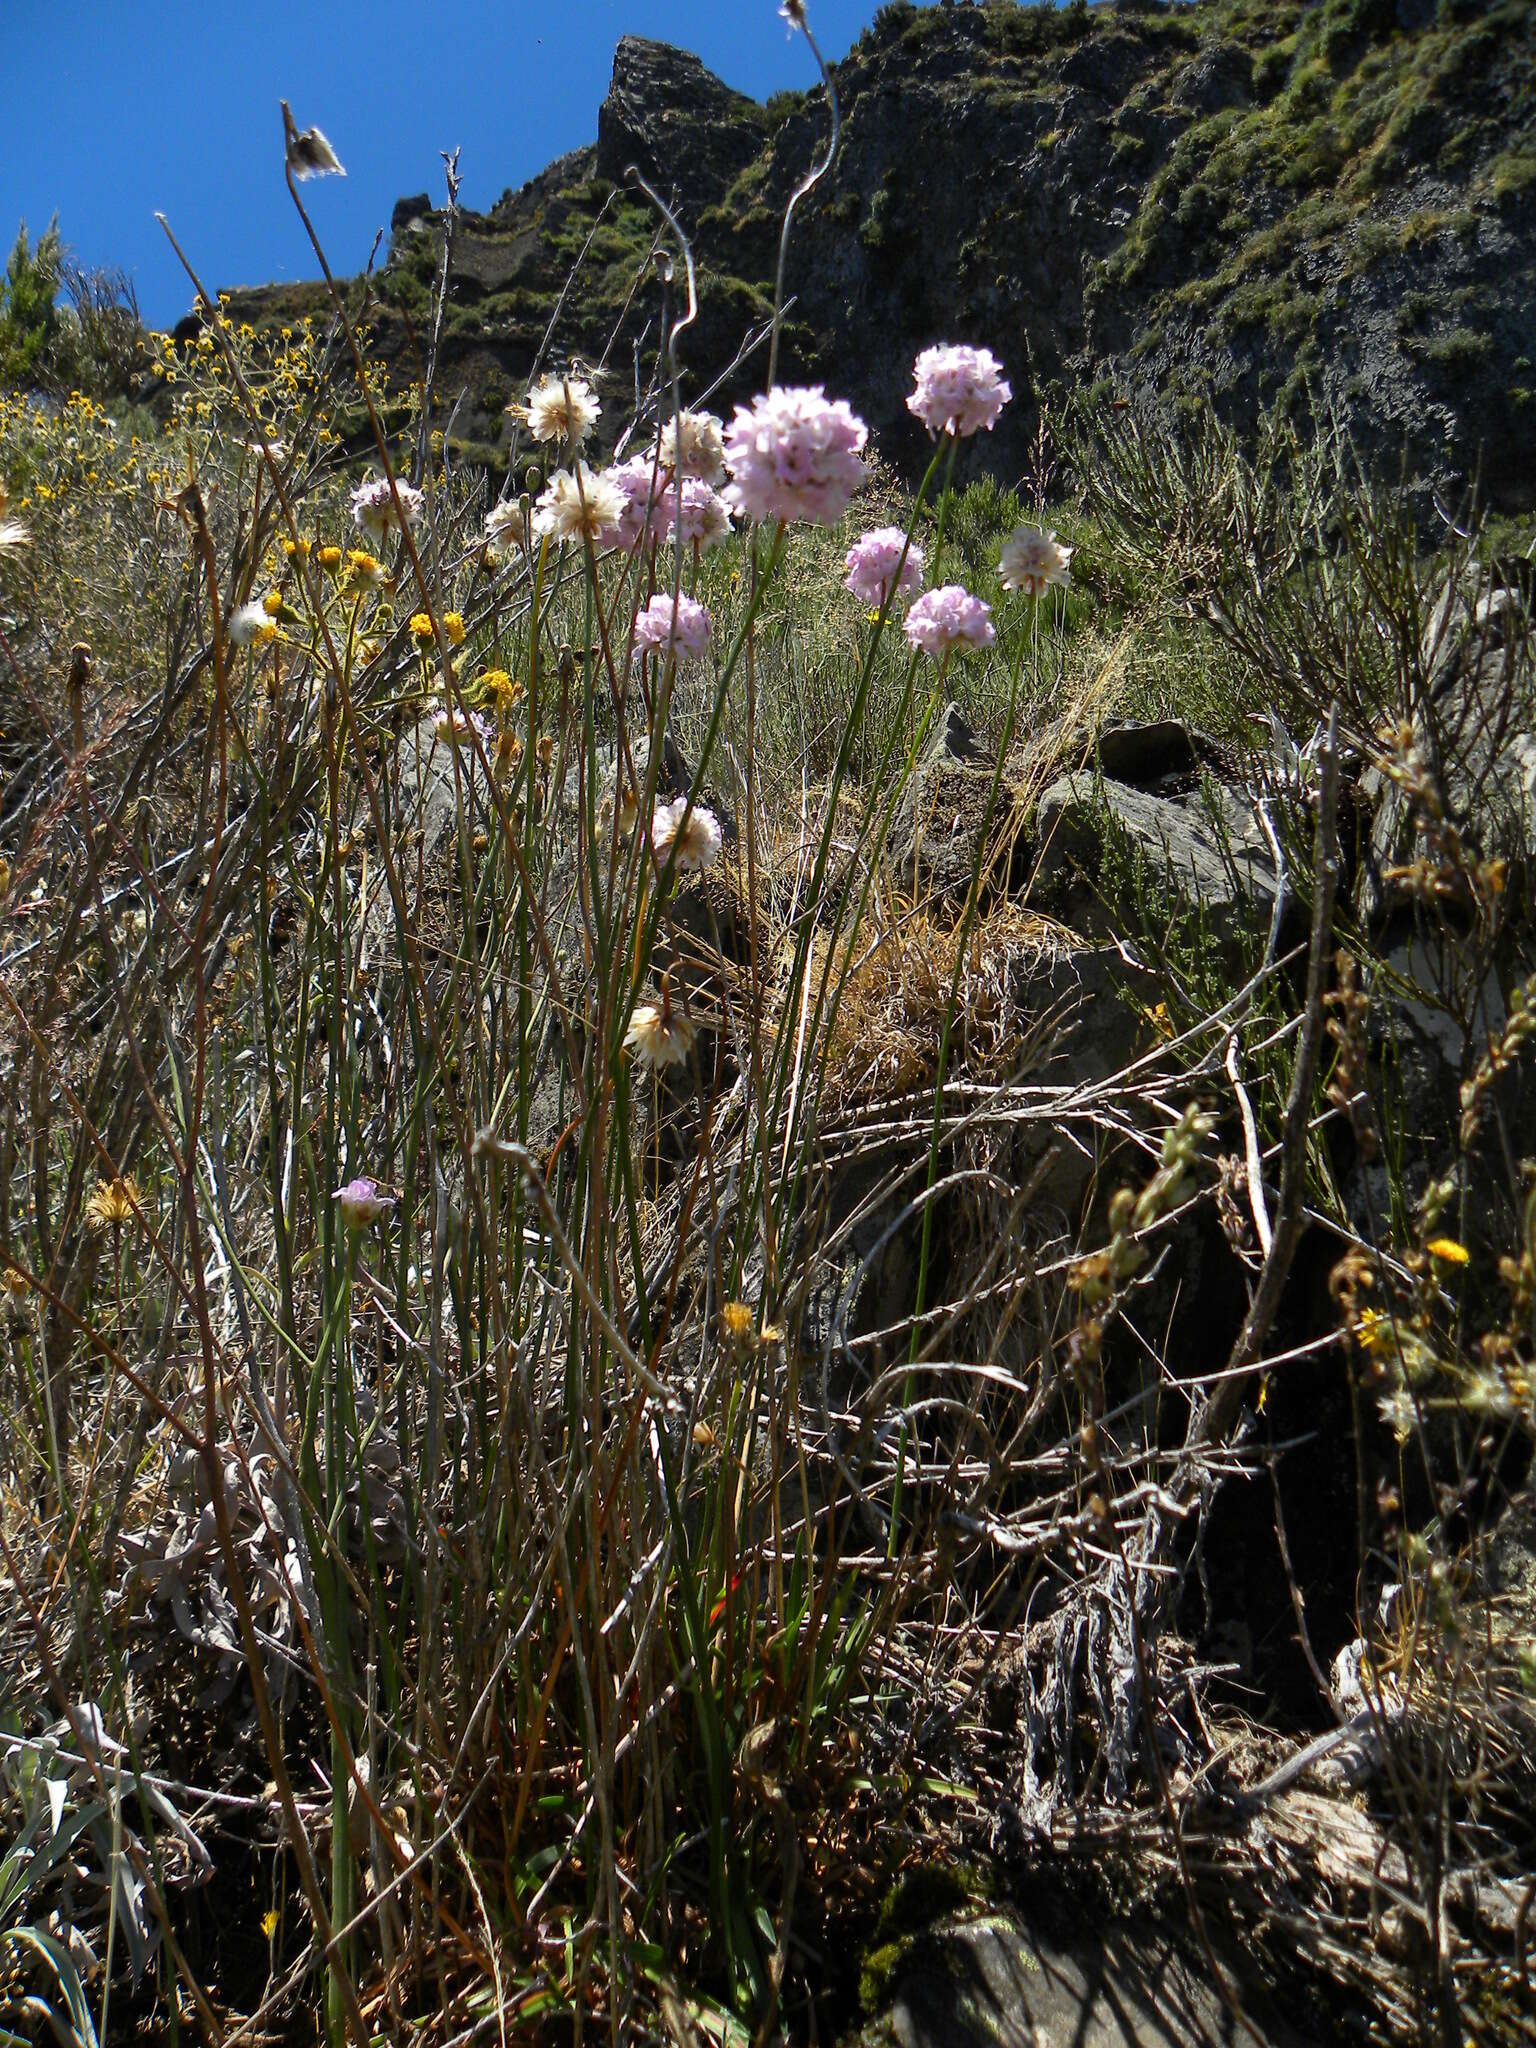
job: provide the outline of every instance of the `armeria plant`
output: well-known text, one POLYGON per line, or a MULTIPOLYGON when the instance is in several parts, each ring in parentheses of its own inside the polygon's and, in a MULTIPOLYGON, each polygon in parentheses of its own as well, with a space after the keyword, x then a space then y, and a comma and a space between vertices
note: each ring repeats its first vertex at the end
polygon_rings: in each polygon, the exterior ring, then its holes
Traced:
MULTIPOLYGON (((541 471, 533 488, 485 502, 388 395, 341 291, 324 345, 305 332, 282 375, 198 284, 205 334, 174 378, 177 463, 143 484, 177 565, 164 695, 91 734, 88 649, 60 731, 21 652, 5 654, 52 762, 12 889, 62 914, 6 963, 12 1102, 0 1151, 9 1341, 26 1389, 10 1484, 68 1591, 70 1649, 61 1653, 49 1596, 29 1608, 34 1682, 68 1696, 87 1671, 127 1749, 112 1769, 146 1787, 124 1632, 166 1610, 223 1687, 248 1687, 292 1887, 268 1918, 270 2018, 321 1971, 329 2039, 369 2042, 435 2000, 514 2033, 559 2016, 619 2035, 682 1973, 767 2033, 785 1985, 801 1863, 792 1790, 833 1758, 907 1605, 934 1597, 920 1433, 855 1481, 800 1397, 815 1274, 819 1121, 842 1001, 859 964, 884 837, 955 663, 997 639, 990 605, 943 574, 955 455, 1012 397, 988 349, 925 349, 909 403, 936 446, 907 523, 857 536, 846 554, 854 682, 830 777, 807 801, 787 857, 754 772, 761 623, 806 528, 840 525, 865 480, 869 431, 844 400, 775 381, 728 422, 682 400, 674 330, 616 461, 588 459, 609 402, 577 367, 537 372, 515 413, 541 471), (341 469, 333 407, 366 424, 374 460, 361 482, 341 469), (872 686, 899 649, 897 713, 866 729, 872 686), (735 548, 742 574, 722 597, 706 557, 735 548), (849 859, 850 763, 869 760, 849 859), (158 761, 176 806, 161 818, 144 802, 158 761), (195 1542, 168 1535, 173 1502, 189 1503, 195 1542), (71 1020, 86 977, 95 1038, 71 1020)), ((168 1906, 183 1854, 148 1802, 136 1876, 175 2004, 212 2016, 168 1906)), ((1068 582, 1067 549, 1028 527, 1003 552, 1002 586, 1032 608, 1068 582)), ((340 167, 330 142, 285 111, 289 188, 340 167)), ((948 1002, 984 880, 978 852, 948 1002)), ((927 1175, 938 1174, 946 1020, 927 1175)))

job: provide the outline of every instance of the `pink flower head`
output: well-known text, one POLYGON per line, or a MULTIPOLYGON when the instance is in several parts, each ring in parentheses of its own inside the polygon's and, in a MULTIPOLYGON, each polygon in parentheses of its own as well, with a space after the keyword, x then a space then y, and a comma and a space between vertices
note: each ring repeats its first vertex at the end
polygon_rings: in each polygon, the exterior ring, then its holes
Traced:
POLYGON ((921 587, 924 553, 915 543, 908 544, 906 533, 896 527, 883 527, 865 533, 847 553, 845 587, 871 609, 882 609, 893 595, 910 595, 921 587))
POLYGON ((706 607, 684 595, 679 595, 675 604, 670 594, 655 595, 636 617, 634 632, 635 646, 643 650, 664 649, 672 642, 681 654, 700 657, 708 652, 712 629, 711 617, 706 607))
POLYGON ((732 509, 753 520, 807 520, 826 525, 835 524, 865 477, 864 466, 859 458, 868 438, 868 429, 843 400, 828 401, 821 386, 805 388, 778 387, 754 400, 751 410, 739 406, 725 438, 725 460, 732 479, 724 494, 732 509))
POLYGON ((625 552, 632 552, 645 538, 660 539, 664 530, 663 498, 667 480, 664 472, 657 473, 650 455, 640 455, 610 467, 603 474, 605 481, 614 487, 624 504, 614 539, 625 552))
POLYGON ((434 736, 451 747, 472 750, 477 739, 483 750, 489 751, 495 737, 489 719, 482 713, 467 711, 458 707, 441 706, 434 715, 434 736))
POLYGON ((375 1180, 367 1176, 357 1176, 335 1191, 333 1198, 337 1203, 344 1225, 351 1231, 361 1230, 382 1217, 396 1205, 396 1198, 386 1193, 375 1180))
POLYGON ((424 505, 424 494, 407 482, 396 480, 392 493, 390 480, 386 477, 368 480, 354 490, 351 501, 354 523, 361 529, 380 536, 396 523, 395 501, 397 497, 405 527, 414 527, 424 505))
POLYGON ((946 433, 956 436, 970 436, 982 428, 990 430, 1013 393, 1001 374, 1001 365, 989 350, 965 345, 946 345, 927 348, 918 355, 915 365, 915 388, 907 401, 908 409, 925 423, 933 434, 946 433))
POLYGON ((939 655, 959 645, 986 647, 992 645, 996 637, 989 606, 957 585, 949 585, 926 592, 913 603, 904 623, 905 636, 912 646, 939 655))
POLYGON ((684 477, 679 487, 668 480, 663 483, 652 523, 661 538, 669 538, 676 529, 685 546, 696 546, 703 551, 729 538, 732 531, 729 510, 722 496, 707 483, 693 477, 684 477))

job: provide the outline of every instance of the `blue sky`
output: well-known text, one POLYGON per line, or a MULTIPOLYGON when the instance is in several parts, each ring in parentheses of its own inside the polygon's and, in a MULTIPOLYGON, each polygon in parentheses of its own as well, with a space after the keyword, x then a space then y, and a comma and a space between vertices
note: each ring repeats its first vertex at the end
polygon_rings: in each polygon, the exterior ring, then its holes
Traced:
MULTIPOLYGON (((309 186, 316 223, 337 270, 360 269, 399 195, 442 188, 441 150, 460 145, 464 203, 483 208, 562 152, 592 140, 617 38, 629 31, 690 47, 731 84, 756 96, 814 81, 811 55, 778 16, 776 0, 354 0, 0 0, 0 79, 4 79, 6 148, 0 155, 0 236, 7 250, 22 217, 34 233, 57 211, 64 238, 88 264, 118 264, 133 274, 145 320, 167 326, 190 307, 192 292, 153 217, 163 211, 210 288, 313 275, 313 260, 282 183, 279 98, 288 97, 300 125, 320 124, 349 172, 309 186)), ((874 14, 877 0, 809 0, 809 18, 828 58, 840 58, 874 14)))

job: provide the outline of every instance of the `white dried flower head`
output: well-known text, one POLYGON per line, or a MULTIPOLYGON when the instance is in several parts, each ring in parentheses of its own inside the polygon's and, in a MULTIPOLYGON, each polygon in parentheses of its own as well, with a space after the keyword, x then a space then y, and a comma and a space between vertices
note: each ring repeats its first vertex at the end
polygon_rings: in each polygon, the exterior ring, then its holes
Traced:
POLYGON ((230 616, 227 623, 227 636, 231 644, 240 648, 266 644, 277 637, 278 627, 260 600, 252 600, 237 608, 230 616))
POLYGON ((661 1004, 643 1003, 634 1008, 624 1041, 625 1046, 643 1063, 656 1070, 684 1064, 693 1048, 696 1034, 691 1020, 672 1007, 664 991, 661 1004))
POLYGON ((690 809, 687 798, 679 798, 673 803, 659 805, 653 815, 651 837, 657 859, 664 867, 675 846, 678 872, 702 871, 711 866, 719 856, 723 842, 722 828, 716 815, 706 807, 696 804, 690 809))
POLYGON ((495 505, 485 519, 485 536, 487 545, 495 552, 505 552, 521 542, 523 534, 523 517, 521 508, 515 500, 504 500, 495 505))
POLYGON ((0 553, 29 544, 31 537, 28 529, 21 521, 8 517, 9 507, 9 492, 4 484, 0 482, 0 553))
POLYGON ((346 175, 333 147, 320 129, 313 126, 303 131, 297 129, 287 101, 281 103, 285 134, 285 155, 288 168, 297 181, 320 175, 346 175))
POLYGON ((588 438, 602 410, 600 402, 586 380, 577 375, 545 377, 532 387, 525 407, 519 408, 535 441, 542 443, 562 441, 576 447, 588 438))
POLYGON ((725 472, 722 419, 712 413, 684 410, 663 425, 660 448, 661 467, 687 478, 695 478, 713 486, 724 480, 725 472))
POLYGON ((1070 588, 1070 559, 1073 549, 1062 545, 1054 533, 1029 524, 1017 526, 1004 544, 999 561, 999 579, 1004 589, 1022 591, 1037 599, 1053 584, 1065 589, 1070 588))
POLYGON ((557 472, 539 499, 531 517, 534 534, 564 540, 589 540, 595 545, 608 542, 617 536, 626 508, 626 499, 613 483, 581 462, 574 470, 557 472))

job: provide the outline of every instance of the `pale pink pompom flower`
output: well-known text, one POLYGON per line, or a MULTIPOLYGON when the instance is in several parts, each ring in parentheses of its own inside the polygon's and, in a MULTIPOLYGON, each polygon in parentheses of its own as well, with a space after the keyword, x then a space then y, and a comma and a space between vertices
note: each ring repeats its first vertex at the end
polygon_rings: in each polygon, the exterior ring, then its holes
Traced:
POLYGON ((667 481, 663 486, 653 519, 653 528, 662 539, 670 538, 676 531, 684 544, 705 551, 729 538, 732 531, 729 509, 723 497, 708 484, 696 478, 684 477, 679 487, 667 481))
POLYGON ((777 387, 754 400, 751 409, 738 407, 725 439, 725 460, 732 479, 724 494, 732 509, 752 520, 806 520, 825 525, 835 524, 866 475, 860 455, 868 440, 868 429, 843 400, 827 400, 822 387, 777 387))
POLYGON ((922 549, 914 542, 909 544, 906 534, 899 528, 887 527, 867 531, 847 553, 845 587, 871 609, 882 609, 894 595, 907 596, 920 589, 925 558, 922 549))
POLYGON ((661 501, 668 482, 664 473, 658 473, 650 455, 641 455, 611 466, 603 472, 603 479, 618 494, 622 508, 614 535, 617 546, 631 553, 646 538, 661 539, 664 528, 664 515, 661 501))
POLYGON ((957 585, 949 585, 925 593, 912 604, 902 630, 910 644, 929 653, 942 654, 958 646, 985 647, 994 644, 996 636, 989 606, 957 585))
POLYGON ((969 436, 983 428, 990 430, 1013 393, 1001 374, 1002 366, 988 349, 959 344, 928 347, 918 355, 915 365, 915 388, 906 401, 909 409, 936 435, 969 436))
POLYGON ((669 594, 659 593, 636 615, 634 631, 635 646, 641 650, 664 649, 672 642, 680 653, 698 658, 707 653, 712 635, 712 617, 706 607, 680 593, 675 603, 669 594))
POLYGON ((701 871, 710 867, 719 856, 723 843, 723 833, 718 818, 706 807, 695 804, 690 810, 687 798, 679 798, 673 803, 659 805, 652 816, 651 840, 657 859, 664 865, 676 846, 676 865, 679 871, 701 871))
POLYGON ((333 1196, 344 1224, 349 1230, 358 1231, 381 1218, 396 1205, 396 1198, 385 1191, 377 1181, 368 1176, 356 1176, 335 1191, 333 1196))
POLYGON ((450 748, 463 749, 472 756, 477 740, 482 751, 489 753, 496 737, 489 720, 484 714, 446 705, 438 708, 433 717, 434 738, 450 748))
POLYGON ((414 486, 397 479, 392 488, 389 477, 368 479, 353 491, 351 503, 354 523, 362 530, 380 536, 397 523, 396 503, 398 499, 399 515, 407 528, 414 527, 424 507, 424 494, 414 486))

